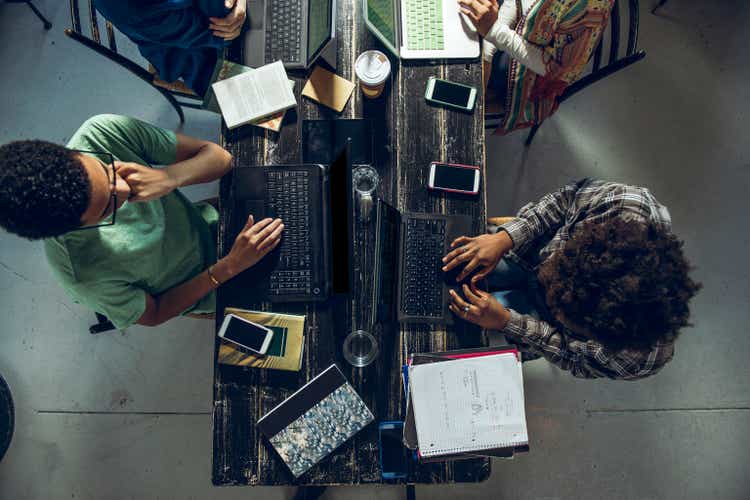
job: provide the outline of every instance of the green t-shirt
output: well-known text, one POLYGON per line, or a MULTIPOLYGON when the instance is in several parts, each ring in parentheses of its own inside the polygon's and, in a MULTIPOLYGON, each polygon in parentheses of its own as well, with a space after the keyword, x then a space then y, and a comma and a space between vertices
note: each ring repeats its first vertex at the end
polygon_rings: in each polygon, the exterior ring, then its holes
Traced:
MULTIPOLYGON (((145 312, 145 293, 157 295, 197 275, 216 260, 215 244, 208 224, 217 220, 218 214, 212 208, 195 206, 177 190, 161 198, 147 202, 126 203, 117 210, 115 225, 71 232, 44 241, 46 256, 55 276, 73 299, 89 308, 106 316, 117 328, 122 329, 134 324, 145 312)), ((110 152, 116 160, 146 165, 166 165, 176 162, 176 137, 174 133, 128 117, 113 115, 98 115, 87 120, 72 137, 67 146, 74 149, 110 152)), ((211 293, 185 312, 206 313, 215 311, 215 294, 211 293)))

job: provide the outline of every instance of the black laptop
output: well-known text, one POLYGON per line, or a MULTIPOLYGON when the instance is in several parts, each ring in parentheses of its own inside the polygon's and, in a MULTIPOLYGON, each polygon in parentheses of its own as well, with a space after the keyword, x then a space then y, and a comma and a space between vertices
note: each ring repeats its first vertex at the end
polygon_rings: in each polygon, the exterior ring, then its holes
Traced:
POLYGON ((450 215, 415 213, 402 213, 382 200, 378 200, 376 211, 376 251, 372 313, 372 324, 392 321, 395 317, 399 322, 453 323, 453 316, 449 309, 449 290, 456 283, 449 283, 451 277, 455 278, 454 274, 447 276, 442 270, 442 260, 454 238, 472 233, 472 218, 465 215, 450 215))
POLYGON ((275 302, 299 302, 322 301, 334 294, 346 294, 350 292, 352 279, 352 179, 348 143, 329 166, 310 164, 286 165, 242 168, 234 173, 235 204, 232 216, 233 240, 242 228, 251 213, 257 222, 266 217, 281 217, 285 226, 282 241, 276 249, 241 275, 242 285, 253 299, 275 302))

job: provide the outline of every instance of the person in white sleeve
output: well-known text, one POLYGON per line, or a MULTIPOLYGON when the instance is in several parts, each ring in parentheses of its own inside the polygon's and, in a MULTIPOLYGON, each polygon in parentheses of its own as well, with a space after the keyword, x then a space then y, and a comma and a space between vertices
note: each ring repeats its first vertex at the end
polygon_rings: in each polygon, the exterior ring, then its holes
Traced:
POLYGON ((489 0, 457 0, 462 13, 472 21, 483 39, 484 84, 486 91, 486 104, 489 115, 497 118, 498 127, 496 132, 501 134, 539 124, 557 110, 556 98, 572 83, 580 77, 607 24, 615 0, 489 0))

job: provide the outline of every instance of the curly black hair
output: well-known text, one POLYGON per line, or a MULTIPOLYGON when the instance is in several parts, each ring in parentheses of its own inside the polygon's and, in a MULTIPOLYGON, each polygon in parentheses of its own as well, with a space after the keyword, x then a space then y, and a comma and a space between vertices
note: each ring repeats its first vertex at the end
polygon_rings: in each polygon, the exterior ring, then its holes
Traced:
POLYGON ((81 225, 81 218, 88 206, 90 199, 90 180, 76 153, 62 146, 44 141, 31 140, 12 142, 0 147, 0 226, 13 233, 31 240, 61 235, 81 225))
POLYGON ((578 226, 562 249, 556 252, 540 266, 538 276, 546 292, 546 301, 552 313, 558 320, 562 317, 583 328, 588 336, 614 350, 628 349, 649 350, 659 341, 666 342, 676 339, 682 328, 688 325, 689 311, 688 303, 702 286, 689 277, 690 266, 684 256, 681 242, 663 226, 615 218, 603 223, 584 223, 578 226))

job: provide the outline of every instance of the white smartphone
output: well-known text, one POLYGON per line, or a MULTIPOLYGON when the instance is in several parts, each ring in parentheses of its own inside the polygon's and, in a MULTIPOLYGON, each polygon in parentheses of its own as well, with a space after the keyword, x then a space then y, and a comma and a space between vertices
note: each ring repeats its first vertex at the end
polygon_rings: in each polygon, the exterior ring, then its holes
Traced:
POLYGON ((265 326, 258 324, 252 322, 233 314, 227 314, 225 317, 218 335, 222 338, 234 343, 244 348, 259 354, 265 355, 273 337, 273 331, 265 326))
POLYGON ((480 170, 478 166, 432 162, 430 168, 428 182, 428 188, 432 190, 439 190, 454 193, 477 195, 479 191, 480 175, 480 170))
POLYGON ((477 92, 476 88, 461 84, 440 79, 431 76, 428 80, 425 95, 425 99, 431 102, 456 109, 470 112, 473 110, 476 100, 477 92))

